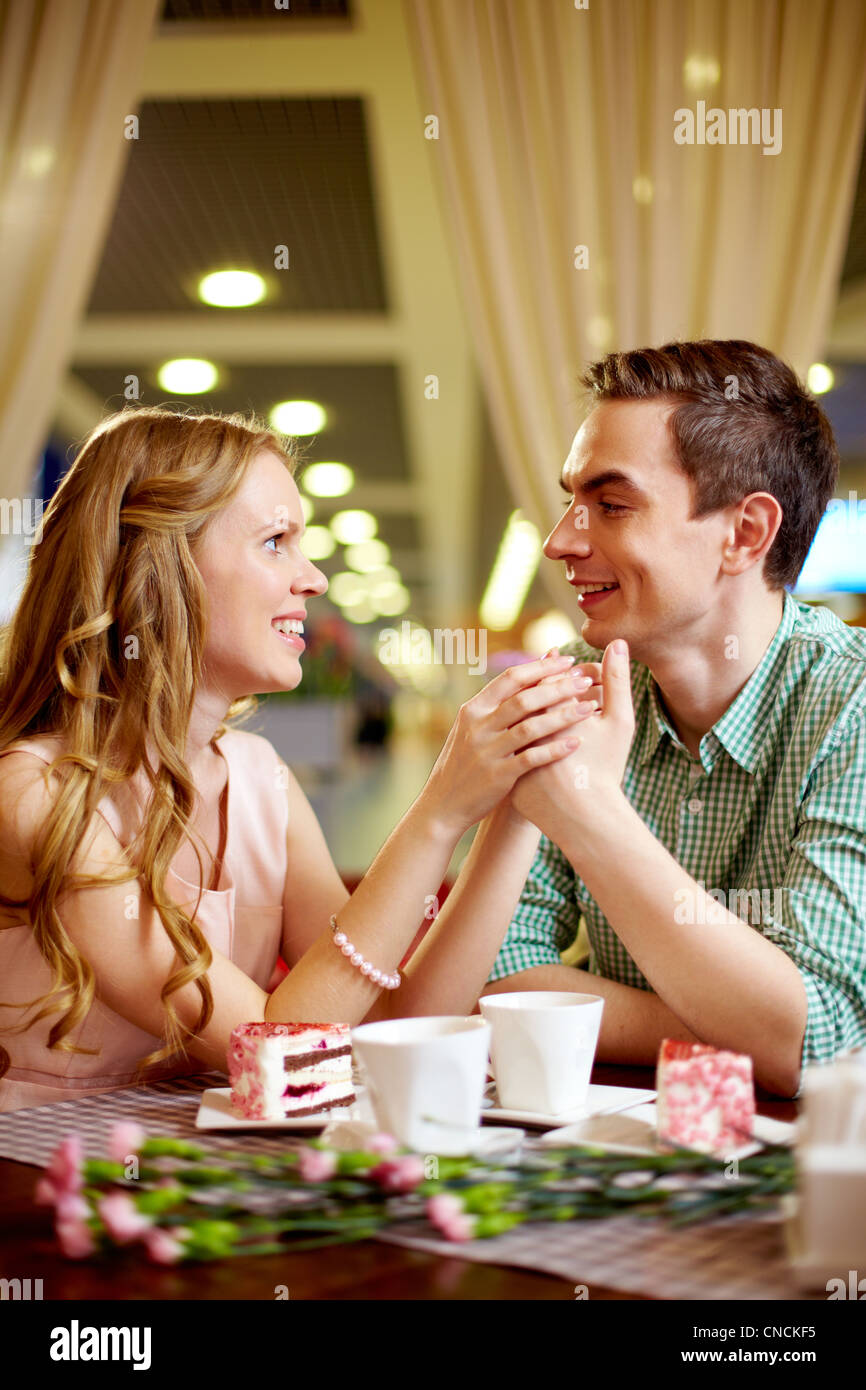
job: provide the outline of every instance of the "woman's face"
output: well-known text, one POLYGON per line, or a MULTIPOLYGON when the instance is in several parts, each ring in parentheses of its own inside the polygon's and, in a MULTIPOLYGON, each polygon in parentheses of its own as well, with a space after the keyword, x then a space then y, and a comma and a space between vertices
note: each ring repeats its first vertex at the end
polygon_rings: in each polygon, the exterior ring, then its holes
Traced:
POLYGON ((293 689, 302 679, 300 658, 305 646, 302 633, 282 635, 273 624, 280 618, 293 627, 302 627, 309 597, 327 592, 327 578, 301 552, 299 542, 305 528, 298 490, 283 461, 269 450, 255 457, 237 495, 209 524, 193 554, 207 591, 209 617, 204 656, 205 683, 230 702, 243 695, 293 689))

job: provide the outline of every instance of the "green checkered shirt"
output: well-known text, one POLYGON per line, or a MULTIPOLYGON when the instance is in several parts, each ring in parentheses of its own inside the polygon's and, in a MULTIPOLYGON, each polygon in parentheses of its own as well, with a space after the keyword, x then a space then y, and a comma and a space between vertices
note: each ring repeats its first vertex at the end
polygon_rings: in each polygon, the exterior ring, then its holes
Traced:
MULTIPOLYGON (((646 666, 630 662, 636 727, 622 785, 629 802, 658 840, 705 892, 779 945, 801 971, 809 1005, 801 1065, 828 1061, 841 1050, 866 1043, 866 633, 849 627, 827 608, 798 602, 786 591, 782 620, 758 667, 720 719, 700 740, 700 759, 692 758, 662 710, 655 682, 646 666)), ((638 988, 651 988, 564 854, 543 836, 518 906, 490 976, 491 982, 538 965, 556 963, 574 941, 583 914, 590 945, 589 971, 638 988)), ((600 661, 603 654, 579 639, 561 649, 585 661, 600 661)), ((676 910, 695 913, 694 904, 682 904, 676 910)))

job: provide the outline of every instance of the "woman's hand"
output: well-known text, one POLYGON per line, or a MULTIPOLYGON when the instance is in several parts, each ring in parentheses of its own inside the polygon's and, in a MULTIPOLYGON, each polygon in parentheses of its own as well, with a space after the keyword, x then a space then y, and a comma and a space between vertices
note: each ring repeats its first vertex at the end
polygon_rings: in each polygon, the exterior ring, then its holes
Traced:
POLYGON ((584 698, 593 674, 578 680, 570 669, 574 657, 557 655, 507 669, 461 707, 421 797, 439 822, 460 834, 484 817, 510 792, 518 779, 528 772, 565 757, 576 747, 574 726, 592 714, 598 706, 584 698))
POLYGON ((557 843, 578 824, 589 801, 594 804, 606 796, 619 796, 635 726, 632 702, 629 655, 617 655, 611 644, 605 649, 603 663, 581 663, 581 668, 600 673, 603 693, 597 697, 598 712, 576 735, 578 750, 556 760, 556 766, 530 771, 516 783, 510 798, 512 807, 557 843))

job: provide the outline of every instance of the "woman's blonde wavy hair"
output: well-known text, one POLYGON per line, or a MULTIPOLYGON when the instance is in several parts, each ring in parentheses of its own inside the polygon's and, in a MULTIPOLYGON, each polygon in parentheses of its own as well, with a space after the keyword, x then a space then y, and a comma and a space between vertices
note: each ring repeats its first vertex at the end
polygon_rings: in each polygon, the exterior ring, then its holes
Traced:
MULTIPOLYGON (((212 1016, 213 1000, 207 974, 213 955, 200 927, 165 894, 165 877, 189 826, 196 788, 183 757, 206 637, 207 595, 193 556, 208 524, 235 496, 253 459, 265 449, 276 453, 294 474, 298 456, 292 446, 257 419, 236 415, 177 413, 157 407, 135 407, 111 415, 89 435, 44 512, 41 539, 32 546, 23 593, 12 620, 0 632, 0 751, 19 739, 50 733, 62 737, 66 751, 45 769, 46 782, 55 773, 62 785, 33 850, 29 900, 0 899, 3 907, 27 908, 37 944, 53 975, 51 991, 19 1008, 42 1007, 34 1017, 5 1031, 18 1032, 57 1012, 47 1045, 64 1051, 89 1052, 66 1037, 83 1022, 95 998, 94 973, 68 936, 55 908, 59 893, 139 879, 153 901, 180 963, 160 991, 166 1018, 163 1047, 140 1061, 138 1073, 187 1051, 187 1038, 197 1036, 212 1016), (127 781, 143 766, 154 792, 132 849, 138 870, 120 867, 117 877, 71 874, 71 863, 99 802, 110 786, 127 781), (201 996, 200 1014, 192 1032, 181 1023, 170 996, 193 981, 201 996), (151 769, 146 740, 159 762, 151 769)), ((258 708, 254 695, 233 701, 215 738, 258 708)), ((0 1045, 0 1077, 10 1068, 10 1054, 0 1045)))

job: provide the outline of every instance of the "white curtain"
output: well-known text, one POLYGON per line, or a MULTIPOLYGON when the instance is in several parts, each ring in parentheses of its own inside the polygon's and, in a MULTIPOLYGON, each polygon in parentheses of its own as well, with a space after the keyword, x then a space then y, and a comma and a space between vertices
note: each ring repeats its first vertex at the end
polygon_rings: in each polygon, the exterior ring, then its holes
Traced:
MULTIPOLYGON (((427 114, 438 120, 438 139, 428 143, 441 174, 442 191, 497 442, 518 506, 545 531, 560 510, 557 473, 579 419, 575 381, 584 364, 606 352, 696 337, 750 338, 777 352, 802 373, 820 351, 835 302, 862 142, 866 85, 866 4, 861 0, 589 0, 585 9, 563 0, 405 0, 427 114), (677 143, 674 129, 689 133, 680 111, 691 110, 696 141, 713 109, 766 109, 766 140, 759 144, 677 143), (781 150, 767 154, 780 127, 781 150)), ((551 593, 562 601, 551 566, 541 566, 551 593)))
POLYGON ((125 118, 135 114, 138 76, 159 0, 10 0, 0 5, 0 416, 0 493, 7 499, 25 496, 50 424, 56 394, 97 265, 130 142, 125 136, 125 118))

